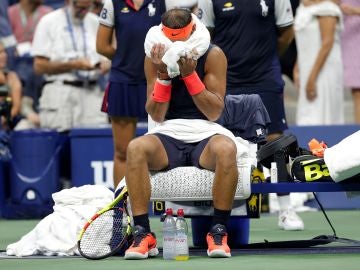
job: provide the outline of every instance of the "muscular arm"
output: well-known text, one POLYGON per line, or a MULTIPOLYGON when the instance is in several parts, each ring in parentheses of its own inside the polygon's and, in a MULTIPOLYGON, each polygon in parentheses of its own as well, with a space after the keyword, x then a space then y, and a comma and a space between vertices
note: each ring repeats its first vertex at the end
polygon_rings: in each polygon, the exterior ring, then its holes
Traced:
POLYGON ((164 121, 165 117, 167 111, 169 106, 169 102, 159 103, 160 102, 155 102, 152 98, 152 94, 154 87, 154 85, 157 79, 157 69, 150 58, 149 57, 145 57, 144 69, 147 82, 147 95, 146 110, 153 120, 157 122, 161 122, 164 121))
POLYGON ((205 85, 206 89, 197 95, 192 96, 194 102, 200 111, 211 121, 216 121, 220 116, 223 110, 224 106, 224 98, 226 90, 226 79, 227 61, 225 56, 222 50, 218 47, 213 47, 208 54, 205 65, 205 74, 203 82, 205 85))
MULTIPOLYGON (((226 88, 226 79, 227 61, 225 56, 221 49, 217 47, 215 47, 208 53, 205 65, 205 74, 203 82, 205 86, 204 90, 198 94, 192 96, 194 103, 203 114, 211 121, 217 120, 220 116, 224 107, 224 99, 226 88)), ((165 119, 165 116, 168 109, 169 103, 167 102, 162 103, 156 102, 152 99, 152 94, 157 77, 157 68, 149 57, 145 57, 145 73, 147 81, 147 98, 146 109, 154 121, 161 122, 165 119)), ((186 76, 193 72, 196 65, 196 62, 188 64, 193 60, 184 61, 184 66, 180 65, 180 71, 186 76)))
POLYGON ((278 28, 279 33, 278 40, 278 52, 279 56, 283 55, 294 38, 294 31, 292 25, 289 26, 278 28))
POLYGON ((111 60, 113 57, 115 53, 115 48, 113 42, 113 28, 111 27, 100 24, 97 32, 96 47, 97 52, 111 60))

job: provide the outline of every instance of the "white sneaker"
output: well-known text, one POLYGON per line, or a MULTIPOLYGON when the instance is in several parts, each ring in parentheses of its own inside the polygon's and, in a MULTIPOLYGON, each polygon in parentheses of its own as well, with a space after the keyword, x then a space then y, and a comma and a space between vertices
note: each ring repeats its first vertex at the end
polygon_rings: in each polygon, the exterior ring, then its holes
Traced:
POLYGON ((304 230, 304 224, 301 218, 297 215, 295 211, 291 209, 287 209, 289 210, 281 211, 279 212, 278 223, 278 225, 281 229, 289 231, 302 230, 304 230))

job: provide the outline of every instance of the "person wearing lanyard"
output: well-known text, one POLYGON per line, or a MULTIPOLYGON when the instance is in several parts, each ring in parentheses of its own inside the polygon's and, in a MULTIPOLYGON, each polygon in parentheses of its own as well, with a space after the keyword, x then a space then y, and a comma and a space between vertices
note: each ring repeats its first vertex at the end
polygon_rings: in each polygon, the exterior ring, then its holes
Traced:
POLYGON ((102 97, 102 93, 96 81, 101 74, 107 71, 103 69, 106 60, 96 53, 95 43, 98 24, 96 15, 89 12, 93 0, 70 0, 64 8, 58 9, 48 14, 41 19, 36 29, 33 41, 32 52, 34 56, 34 68, 36 73, 45 75, 45 84, 39 101, 40 119, 40 127, 51 128, 60 131, 68 131, 71 127, 88 126, 96 126, 108 123, 107 116, 100 111, 102 97))
POLYGON ((39 116, 34 105, 38 103, 39 94, 41 90, 42 76, 36 75, 34 74, 33 63, 33 58, 31 55, 31 45, 36 27, 39 21, 43 16, 52 11, 50 7, 43 5, 43 0, 20 0, 19 3, 12 5, 8 8, 9 21, 17 42, 17 54, 15 58, 15 65, 14 69, 17 73, 21 81, 23 88, 23 95, 21 99, 21 112, 22 118, 16 127, 16 129, 24 129, 39 127, 39 116), (31 106, 27 106, 28 103, 31 106))
POLYGON ((129 142, 134 138, 138 119, 146 121, 147 117, 145 106, 147 96, 146 89, 146 81, 144 71, 144 61, 145 57, 144 48, 144 43, 146 34, 151 27, 160 24, 161 20, 161 14, 165 12, 165 2, 162 0, 130 0, 124 1, 106 0, 99 18, 100 23, 97 38, 97 51, 101 54, 112 60, 112 65, 110 73, 109 84, 104 96, 103 111, 107 112, 111 119, 114 145, 114 169, 113 173, 114 181, 114 187, 116 187, 125 174, 126 156, 126 150, 129 142), (113 34, 115 33, 117 47, 113 43, 113 34))

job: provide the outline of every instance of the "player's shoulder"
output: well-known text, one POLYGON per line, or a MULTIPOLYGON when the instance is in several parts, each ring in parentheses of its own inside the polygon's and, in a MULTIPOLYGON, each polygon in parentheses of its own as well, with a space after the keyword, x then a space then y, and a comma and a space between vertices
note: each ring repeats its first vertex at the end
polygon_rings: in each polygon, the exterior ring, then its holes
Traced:
POLYGON ((215 67, 220 66, 217 64, 223 63, 221 62, 227 63, 227 59, 223 51, 219 46, 211 44, 207 54, 206 61, 206 65, 211 67, 215 67))
POLYGON ((225 56, 225 55, 222 49, 218 46, 214 44, 211 44, 209 48, 208 55, 211 57, 221 57, 225 56))

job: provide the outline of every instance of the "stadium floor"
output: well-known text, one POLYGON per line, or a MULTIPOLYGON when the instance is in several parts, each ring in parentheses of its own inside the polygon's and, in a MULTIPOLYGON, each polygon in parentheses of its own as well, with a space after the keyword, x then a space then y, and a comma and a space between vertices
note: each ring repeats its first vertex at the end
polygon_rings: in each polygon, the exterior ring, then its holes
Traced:
MULTIPOLYGON (((358 247, 348 249, 345 245, 337 244, 328 245, 324 248, 300 249, 295 251, 287 249, 277 249, 233 250, 233 257, 229 259, 207 259, 205 250, 191 249, 189 261, 165 261, 160 257, 143 261, 126 261, 119 257, 114 257, 99 261, 91 261, 78 257, 63 258, 51 257, 33 258, 35 257, 19 258, 0 256, 0 270, 15 270, 20 269, 33 270, 59 270, 104 269, 108 270, 131 269, 204 269, 208 270, 215 269, 244 269, 288 270, 337 269, 341 268, 346 270, 359 269, 360 259, 360 251, 358 247)), ((310 239, 319 235, 332 235, 332 231, 321 212, 306 212, 299 215, 305 220, 305 231, 292 232, 282 231, 277 228, 277 215, 262 214, 261 219, 251 219, 250 243, 257 243, 265 240, 272 241, 301 240, 310 239)), ((334 226, 338 237, 360 240, 360 210, 336 211, 332 210, 327 213, 334 226)), ((8 244, 18 241, 20 237, 30 231, 37 224, 38 220, 6 220, 0 219, 0 250, 4 251, 8 244)), ((152 228, 161 240, 161 224, 158 218, 151 219, 152 228)))

